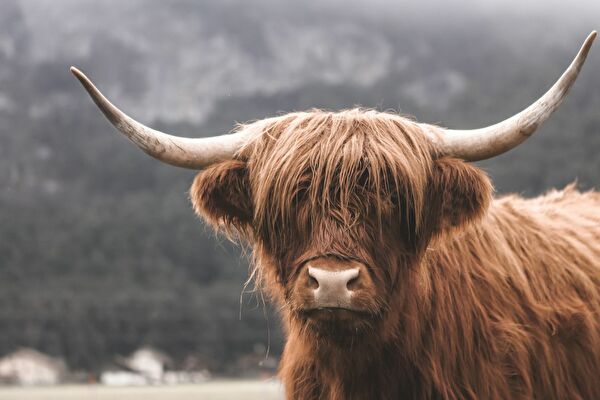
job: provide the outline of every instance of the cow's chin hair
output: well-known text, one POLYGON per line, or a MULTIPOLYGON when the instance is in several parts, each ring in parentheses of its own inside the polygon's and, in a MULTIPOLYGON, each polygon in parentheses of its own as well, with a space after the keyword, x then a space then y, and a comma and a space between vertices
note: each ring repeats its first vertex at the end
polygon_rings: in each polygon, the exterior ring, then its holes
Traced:
POLYGON ((332 344, 337 344, 344 345, 347 343, 355 343, 361 339, 370 336, 382 324, 382 318, 378 313, 367 311, 355 311, 343 309, 325 309, 321 310, 302 310, 297 312, 296 316, 307 331, 315 335, 320 339, 332 344))

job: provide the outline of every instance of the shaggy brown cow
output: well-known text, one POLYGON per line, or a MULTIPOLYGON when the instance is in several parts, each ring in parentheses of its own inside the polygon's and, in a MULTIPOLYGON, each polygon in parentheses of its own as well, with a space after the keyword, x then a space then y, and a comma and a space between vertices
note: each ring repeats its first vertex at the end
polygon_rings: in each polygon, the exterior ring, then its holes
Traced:
POLYGON ((600 399, 600 192, 579 193, 573 186, 533 199, 510 196, 492 200, 492 185, 483 171, 466 162, 488 158, 508 150, 523 141, 555 110, 576 78, 594 38, 593 32, 568 70, 544 96, 525 111, 497 125, 473 131, 449 131, 391 114, 359 109, 337 112, 313 111, 289 114, 242 126, 232 135, 200 139, 182 139, 154 131, 132 120, 107 101, 80 71, 73 71, 111 122, 150 155, 175 165, 205 169, 197 175, 190 191, 196 212, 217 228, 242 237, 254 247, 254 277, 281 307, 287 340, 280 373, 289 399, 600 399))

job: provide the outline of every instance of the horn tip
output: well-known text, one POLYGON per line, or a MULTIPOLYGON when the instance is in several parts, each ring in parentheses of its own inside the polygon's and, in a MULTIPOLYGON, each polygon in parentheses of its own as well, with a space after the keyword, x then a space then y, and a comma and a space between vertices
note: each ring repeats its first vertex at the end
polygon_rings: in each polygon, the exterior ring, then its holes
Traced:
POLYGON ((587 46, 591 46, 595 39, 597 35, 597 31, 595 30, 593 30, 588 36, 585 42, 586 47, 587 46))
POLYGON ((70 67, 70 72, 76 77, 85 88, 89 91, 92 86, 93 88, 93 84, 91 82, 84 73, 77 68, 73 66, 70 67))
POLYGON ((83 78, 85 78, 85 75, 77 68, 73 66, 71 66, 69 70, 74 76, 80 80, 83 78))
POLYGON ((577 58, 581 61, 585 60, 590 50, 597 35, 597 31, 593 30, 588 36, 584 42, 578 54, 577 58))

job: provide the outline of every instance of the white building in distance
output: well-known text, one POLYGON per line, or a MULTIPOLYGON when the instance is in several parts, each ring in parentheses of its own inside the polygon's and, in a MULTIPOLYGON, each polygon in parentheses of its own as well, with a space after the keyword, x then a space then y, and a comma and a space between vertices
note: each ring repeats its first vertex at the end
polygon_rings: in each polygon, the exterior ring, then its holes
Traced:
POLYGON ((52 385, 60 383, 61 379, 66 372, 66 364, 60 359, 54 358, 32 349, 27 348, 23 348, 0 358, 0 381, 7 383, 31 386, 32 385, 52 385))

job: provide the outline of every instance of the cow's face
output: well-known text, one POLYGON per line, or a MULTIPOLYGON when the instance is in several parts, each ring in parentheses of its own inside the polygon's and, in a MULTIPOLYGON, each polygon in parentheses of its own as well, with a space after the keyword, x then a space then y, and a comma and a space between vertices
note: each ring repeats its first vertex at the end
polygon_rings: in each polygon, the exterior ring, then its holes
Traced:
POLYGON ((191 198, 198 213, 214 225, 241 232, 254 248, 258 279, 280 303, 291 320, 324 334, 345 332, 335 337, 354 337, 384 323, 401 298, 412 295, 402 290, 431 239, 462 225, 483 213, 490 197, 491 188, 486 176, 479 170, 459 160, 434 157, 430 144, 417 125, 400 118, 387 118, 361 114, 345 115, 320 113, 301 121, 279 121, 280 126, 266 126, 246 150, 246 161, 226 161, 206 169, 197 176, 191 190, 191 198))

